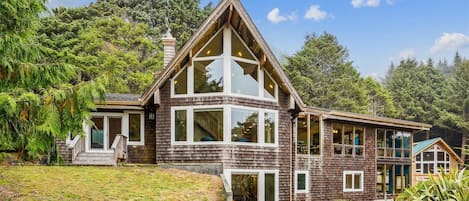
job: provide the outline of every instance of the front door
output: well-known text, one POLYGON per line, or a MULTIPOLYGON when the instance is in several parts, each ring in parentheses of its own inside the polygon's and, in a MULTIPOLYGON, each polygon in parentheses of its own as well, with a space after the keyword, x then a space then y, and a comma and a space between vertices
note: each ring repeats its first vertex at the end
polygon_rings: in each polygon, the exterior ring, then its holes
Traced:
POLYGON ((105 114, 93 116, 91 120, 93 121, 94 125, 90 126, 88 130, 87 151, 110 151, 113 141, 117 134, 122 134, 122 114, 105 114))

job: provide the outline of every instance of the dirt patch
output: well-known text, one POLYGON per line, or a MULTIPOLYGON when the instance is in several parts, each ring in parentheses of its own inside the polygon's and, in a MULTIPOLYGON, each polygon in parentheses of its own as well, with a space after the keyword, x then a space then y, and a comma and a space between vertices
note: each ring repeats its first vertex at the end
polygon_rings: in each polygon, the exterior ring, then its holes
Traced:
POLYGON ((0 201, 13 200, 16 198, 17 198, 21 195, 20 194, 14 191, 10 188, 2 185, 0 185, 0 201))

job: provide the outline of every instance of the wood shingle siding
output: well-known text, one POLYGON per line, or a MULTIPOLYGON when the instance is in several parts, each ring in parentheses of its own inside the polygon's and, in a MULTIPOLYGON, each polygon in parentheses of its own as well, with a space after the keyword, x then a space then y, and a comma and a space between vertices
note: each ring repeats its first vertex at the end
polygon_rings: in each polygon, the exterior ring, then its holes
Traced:
MULTIPOLYGON (((262 169, 275 170, 279 170, 279 192, 280 200, 290 200, 291 191, 290 182, 292 178, 291 171, 291 163, 292 159, 290 154, 292 149, 291 141, 292 121, 291 114, 288 110, 289 95, 279 91, 279 97, 278 102, 274 102, 255 100, 243 98, 221 96, 178 98, 170 98, 170 83, 168 80, 160 90, 161 105, 156 111, 156 157, 157 163, 222 163, 223 169, 247 169, 258 170, 262 169), (227 104, 275 110, 279 111, 279 132, 278 147, 264 147, 252 145, 233 145, 235 144, 205 145, 201 144, 195 145, 175 145, 171 146, 171 107, 178 106, 215 105, 227 104)), ((225 133, 225 135, 230 135, 230 133, 225 133)))

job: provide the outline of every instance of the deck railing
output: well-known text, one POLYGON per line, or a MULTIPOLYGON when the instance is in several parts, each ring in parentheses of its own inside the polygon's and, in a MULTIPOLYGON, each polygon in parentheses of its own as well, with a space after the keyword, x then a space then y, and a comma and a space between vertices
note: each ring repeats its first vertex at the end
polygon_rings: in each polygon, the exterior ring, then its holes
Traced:
POLYGON ((83 139, 82 141, 80 135, 76 135, 73 139, 72 141, 69 145, 69 149, 71 149, 72 159, 72 163, 76 158, 78 154, 84 150, 84 146, 83 139))
POLYGON ((115 138, 111 147, 112 150, 114 150, 114 161, 117 166, 118 161, 119 162, 127 159, 127 136, 125 136, 121 134, 117 134, 115 138))

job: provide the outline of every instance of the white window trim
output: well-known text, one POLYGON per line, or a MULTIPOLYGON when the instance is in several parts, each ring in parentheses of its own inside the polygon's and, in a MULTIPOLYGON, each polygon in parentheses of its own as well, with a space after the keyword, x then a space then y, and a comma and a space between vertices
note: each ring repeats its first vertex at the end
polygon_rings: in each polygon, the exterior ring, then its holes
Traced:
POLYGON ((126 135, 128 140, 127 143, 129 145, 136 145, 140 146, 145 145, 145 139, 144 141, 145 135, 145 124, 144 126, 145 115, 144 111, 124 111, 124 119, 123 117, 124 124, 126 128, 124 133, 125 137, 126 135), (140 141, 130 141, 130 135, 129 137, 130 132, 130 128, 129 127, 130 121, 129 114, 139 114, 140 116, 140 141), (124 120, 125 118, 125 122, 124 120))
POLYGON ((253 99, 271 102, 278 102, 278 85, 271 75, 260 67, 260 63, 256 57, 248 47, 247 49, 251 55, 255 60, 237 57, 231 55, 231 37, 233 32, 238 37, 243 45, 247 47, 245 43, 236 32, 231 26, 226 26, 217 31, 199 51, 195 54, 196 56, 192 59, 192 63, 180 70, 171 80, 171 98, 178 98, 199 97, 214 96, 227 95, 237 97, 253 99), (217 59, 223 59, 224 68, 223 69, 224 78, 223 85, 223 92, 205 93, 194 93, 194 62, 197 61, 216 60, 217 59), (253 64, 257 64, 258 76, 258 95, 256 96, 234 93, 231 92, 231 60, 253 64), (224 50, 222 55, 206 57, 197 57, 201 52, 215 37, 215 36, 223 30, 223 46, 224 50), (187 68, 187 94, 175 94, 174 84, 174 80, 184 69, 187 68), (273 81, 275 86, 275 97, 273 98, 264 97, 264 77, 266 73, 273 81))
POLYGON ((103 149, 92 149, 91 146, 91 126, 84 123, 83 122, 83 127, 85 134, 85 150, 86 152, 107 153, 113 153, 113 150, 109 149, 109 143, 113 143, 109 141, 109 132, 108 126, 109 128, 108 122, 109 117, 120 117, 122 118, 121 123, 121 129, 123 133, 126 133, 126 127, 124 119, 124 114, 122 113, 99 112, 92 112, 92 117, 102 117, 104 118, 103 123, 103 128, 104 132, 103 141, 104 146, 103 149))
POLYGON ((421 169, 417 169, 417 167, 415 172, 426 174, 430 174, 429 173, 433 174, 437 174, 441 173, 439 169, 438 164, 443 164, 445 165, 443 169, 446 171, 444 172, 449 172, 451 168, 451 161, 450 156, 447 151, 443 150, 439 146, 435 145, 435 146, 429 149, 420 152, 420 153, 417 154, 421 156, 419 161, 415 159, 415 163, 421 165, 421 169), (423 157, 425 152, 432 152, 433 154, 433 161, 424 161, 423 157), (423 167, 425 163, 429 166, 433 166, 433 172, 428 171, 428 173, 424 173, 424 169, 423 167), (442 161, 438 160, 438 152, 443 152, 444 154, 444 161, 442 161), (447 164, 449 168, 445 168, 447 164))
POLYGON ((344 171, 343 174, 343 192, 363 192, 364 184, 364 171, 344 171), (360 187, 362 187, 358 189, 354 188, 354 181, 356 173, 361 175, 360 180, 360 187), (352 175, 352 189, 346 188, 346 175, 352 175))
POLYGON ((276 201, 280 200, 279 195, 279 170, 272 170, 262 169, 258 170, 250 169, 224 169, 224 175, 227 180, 230 187, 231 189, 232 184, 232 180, 231 178, 232 174, 257 174, 258 176, 258 200, 265 200, 265 174, 274 174, 275 176, 275 201, 276 201))
POLYGON ((278 147, 279 139, 279 114, 277 110, 273 110, 267 109, 250 107, 227 104, 223 105, 211 105, 189 106, 181 106, 171 107, 171 145, 205 145, 209 144, 236 145, 261 146, 264 147, 278 147), (194 135, 193 130, 193 111, 199 109, 207 109, 210 108, 223 108, 223 125, 224 131, 223 135, 224 141, 195 142, 193 140, 194 135), (246 110, 250 110, 258 112, 258 119, 259 123, 258 132, 258 143, 240 142, 235 142, 231 141, 231 109, 233 108, 246 110), (186 110, 187 134, 186 141, 175 141, 175 110, 186 110), (275 113, 275 121, 274 143, 265 143, 264 135, 265 123, 264 113, 275 113))
POLYGON ((294 180, 295 188, 295 193, 308 193, 309 191, 309 171, 295 171, 295 176, 294 180), (298 187, 298 175, 301 174, 305 174, 305 189, 303 190, 299 190, 298 187))

